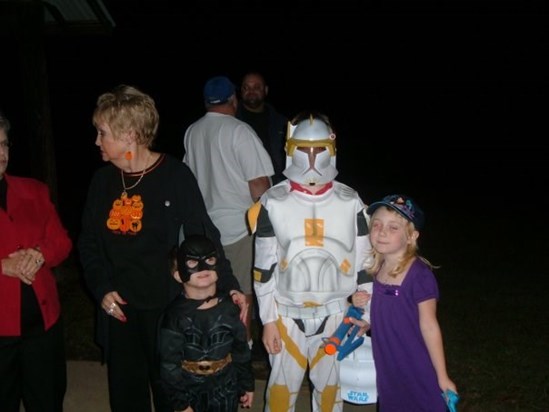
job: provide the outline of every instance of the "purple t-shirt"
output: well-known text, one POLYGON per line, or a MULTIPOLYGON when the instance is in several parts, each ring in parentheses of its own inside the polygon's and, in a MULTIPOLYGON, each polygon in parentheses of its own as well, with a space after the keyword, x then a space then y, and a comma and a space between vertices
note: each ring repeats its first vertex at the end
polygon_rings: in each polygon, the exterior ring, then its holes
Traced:
POLYGON ((446 412, 446 406, 440 390, 435 372, 420 330, 418 304, 426 300, 439 297, 438 286, 434 275, 427 265, 418 258, 413 263, 400 286, 382 284, 374 280, 371 304, 371 328, 372 346, 377 376, 377 388, 381 412, 397 411, 416 412, 446 412))

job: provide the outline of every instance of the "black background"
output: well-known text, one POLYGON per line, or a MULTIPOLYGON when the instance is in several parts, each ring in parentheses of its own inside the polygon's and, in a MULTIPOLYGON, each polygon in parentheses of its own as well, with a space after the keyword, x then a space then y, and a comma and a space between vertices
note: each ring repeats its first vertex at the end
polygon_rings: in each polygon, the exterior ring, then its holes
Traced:
MULTIPOLYGON (((98 95, 121 83, 135 85, 155 98, 162 119, 157 147, 181 157, 183 130, 204 112, 201 96, 202 84, 212 75, 227 74, 236 84, 248 69, 263 71, 270 86, 269 101, 289 117, 304 109, 317 109, 329 115, 338 135, 338 180, 355 187, 367 204, 391 192, 404 192, 416 198, 428 213, 467 214, 489 217, 492 213, 513 216, 526 210, 523 206, 547 208, 547 84, 549 40, 546 4, 536 1, 447 1, 430 2, 294 1, 290 7, 273 1, 104 1, 117 24, 111 36, 49 36, 45 40, 59 181, 59 207, 72 233, 77 233, 85 192, 92 173, 101 163, 90 118, 98 95)), ((11 115, 17 111, 18 70, 7 58, 2 64, 14 81, 13 88, 5 91, 2 104, 11 115)), ((15 162, 10 162, 10 171, 25 171, 15 162)), ((24 153, 15 153, 12 159, 23 158, 24 153)))

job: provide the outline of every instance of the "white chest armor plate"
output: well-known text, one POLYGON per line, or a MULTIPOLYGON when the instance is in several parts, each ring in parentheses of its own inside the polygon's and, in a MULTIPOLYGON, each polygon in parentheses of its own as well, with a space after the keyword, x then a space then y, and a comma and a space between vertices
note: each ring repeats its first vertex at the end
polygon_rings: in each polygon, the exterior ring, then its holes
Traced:
POLYGON ((264 204, 267 210, 278 241, 277 251, 278 255, 278 263, 274 273, 277 286, 277 301, 286 305, 307 306, 321 305, 333 300, 346 297, 356 290, 356 251, 355 244, 357 233, 357 214, 362 208, 362 204, 355 191, 334 181, 334 187, 322 195, 313 196, 294 191, 273 193, 264 204))

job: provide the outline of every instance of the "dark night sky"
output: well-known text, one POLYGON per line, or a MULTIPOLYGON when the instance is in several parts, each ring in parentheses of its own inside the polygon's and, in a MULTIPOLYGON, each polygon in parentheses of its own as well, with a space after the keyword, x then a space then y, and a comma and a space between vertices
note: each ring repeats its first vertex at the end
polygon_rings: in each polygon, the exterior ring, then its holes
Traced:
POLYGON ((226 74, 236 82, 248 68, 264 71, 271 88, 270 101, 289 117, 304 109, 319 109, 331 117, 338 135, 338 179, 356 188, 367 203, 390 192, 405 191, 424 203, 427 210, 440 209, 440 203, 453 212, 468 199, 493 213, 492 203, 505 206, 508 212, 525 196, 536 196, 547 204, 547 140, 549 26, 547 22, 547 6, 538 1, 488 1, 388 2, 336 1, 328 3, 298 0, 286 8, 273 1, 122 1, 104 0, 118 26, 110 37, 46 38, 54 130, 58 154, 59 192, 72 194, 61 208, 77 212, 84 198, 65 177, 79 175, 80 186, 85 188, 93 170, 101 164, 90 119, 97 96, 120 83, 134 84, 155 97, 162 118, 158 147, 181 156, 183 129, 202 114, 201 87, 211 75, 226 74))

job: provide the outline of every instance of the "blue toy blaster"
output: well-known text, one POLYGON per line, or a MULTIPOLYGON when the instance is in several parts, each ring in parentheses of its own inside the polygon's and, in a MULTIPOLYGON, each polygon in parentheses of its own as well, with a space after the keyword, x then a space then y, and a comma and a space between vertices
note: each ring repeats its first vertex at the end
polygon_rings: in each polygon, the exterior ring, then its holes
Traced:
POLYGON ((447 389, 442 395, 446 402, 448 409, 449 412, 457 412, 457 403, 458 403, 460 399, 459 395, 451 390, 447 389))
POLYGON ((349 331, 352 326, 356 326, 351 323, 349 318, 361 319, 364 312, 364 310, 354 306, 350 306, 343 320, 336 330, 333 335, 327 338, 322 338, 325 345, 324 350, 328 355, 332 355, 338 352, 337 359, 340 361, 357 348, 363 343, 365 337, 362 337, 355 339, 357 333, 360 327, 354 327, 349 334, 349 331))

